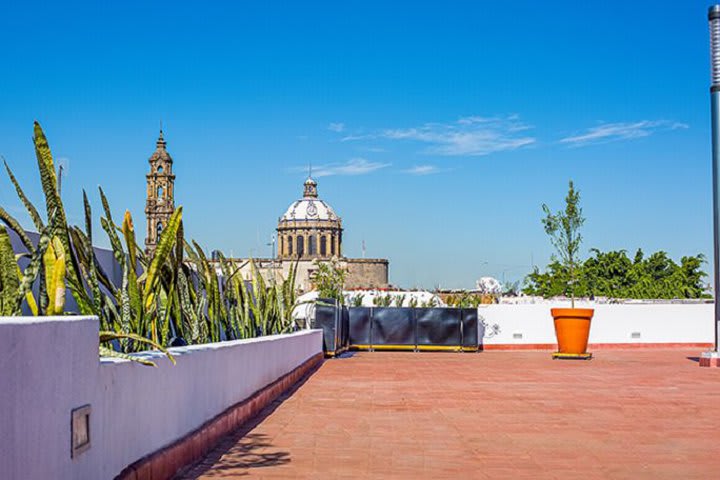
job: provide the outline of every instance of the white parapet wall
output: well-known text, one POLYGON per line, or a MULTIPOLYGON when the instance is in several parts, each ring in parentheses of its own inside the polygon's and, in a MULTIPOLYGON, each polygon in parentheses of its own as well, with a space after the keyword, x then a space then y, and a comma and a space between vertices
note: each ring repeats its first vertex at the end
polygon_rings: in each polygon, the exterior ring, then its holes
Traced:
MULTIPOLYGON (((595 312, 591 325, 589 343, 599 346, 625 345, 642 347, 646 346, 711 344, 714 340, 714 305, 709 303, 703 304, 645 303, 608 304, 578 303, 577 308, 593 308, 595 312)), ((558 303, 481 305, 478 310, 480 320, 486 324, 484 344, 489 350, 495 347, 531 347, 548 348, 554 346, 556 342, 552 317, 549 309, 556 307, 566 308, 570 306, 569 302, 558 303)))
POLYGON ((233 405, 292 371, 322 351, 322 331, 311 330, 285 335, 170 349, 178 363, 173 366, 165 356, 154 353, 148 354, 159 366, 154 368, 123 360, 98 359, 98 320, 93 317, 70 317, 12 318, 0 317, 0 478, 11 480, 42 479, 112 479, 126 466, 184 436, 233 405), (90 404, 90 448, 71 459, 71 410, 90 404))

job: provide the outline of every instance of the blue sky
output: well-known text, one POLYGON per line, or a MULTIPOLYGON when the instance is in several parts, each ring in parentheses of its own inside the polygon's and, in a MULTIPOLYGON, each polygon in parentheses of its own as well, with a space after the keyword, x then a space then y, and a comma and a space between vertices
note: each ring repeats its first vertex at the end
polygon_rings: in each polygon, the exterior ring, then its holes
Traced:
MULTIPOLYGON (((54 152, 68 166, 62 192, 72 221, 81 222, 81 189, 87 188, 99 216, 98 184, 103 186, 117 215, 129 208, 139 230, 144 230, 145 175, 161 120, 176 168, 176 203, 184 205, 186 233, 210 249, 219 248, 235 255, 269 255, 266 244, 286 206, 299 196, 308 164, 313 162, 321 194, 344 219, 344 254, 359 257, 364 239, 369 257, 389 257, 391 282, 403 286, 471 287, 480 275, 519 280, 536 264, 544 266, 553 252, 540 224, 542 202, 559 209, 570 178, 582 192, 586 221, 584 248, 666 250, 676 259, 685 254, 711 253, 711 165, 709 143, 707 3, 698 1, 654 2, 373 2, 358 2, 150 2, 108 2, 4 3, 0 17, 0 150, 34 200, 42 199, 31 142, 33 119, 42 122, 54 152)), ((7 179, 0 179, 0 203, 29 225, 7 179)))

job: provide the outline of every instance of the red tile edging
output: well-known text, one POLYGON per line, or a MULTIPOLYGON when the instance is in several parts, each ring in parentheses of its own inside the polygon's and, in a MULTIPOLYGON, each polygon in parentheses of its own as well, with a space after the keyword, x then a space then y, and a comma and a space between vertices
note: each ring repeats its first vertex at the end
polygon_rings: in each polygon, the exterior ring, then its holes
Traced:
POLYGON ((246 399, 231 407, 180 439, 157 451, 142 458, 124 469, 114 480, 164 480, 172 478, 180 469, 201 459, 215 446, 222 437, 238 428, 252 418, 306 375, 315 367, 323 362, 323 353, 318 353, 284 376, 256 392, 246 399))
MULTIPOLYGON (((588 350, 596 349, 600 350, 619 349, 647 349, 678 348, 696 348, 700 349, 713 347, 713 343, 594 343, 588 344, 588 350)), ((557 344, 486 344, 479 347, 483 351, 502 351, 525 350, 543 350, 553 351, 557 350, 557 344)))
POLYGON ((676 342, 674 343, 605 343, 589 344, 588 348, 603 349, 646 349, 681 348, 696 348, 700 349, 713 347, 714 343, 705 343, 701 342, 693 343, 689 342, 689 343, 676 342))

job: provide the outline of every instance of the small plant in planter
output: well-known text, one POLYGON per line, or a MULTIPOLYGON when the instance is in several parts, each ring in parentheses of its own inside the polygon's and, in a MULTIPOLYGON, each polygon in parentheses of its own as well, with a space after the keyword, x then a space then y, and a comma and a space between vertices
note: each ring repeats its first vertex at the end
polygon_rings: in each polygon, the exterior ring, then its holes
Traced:
POLYGON ((314 288, 318 293, 318 301, 327 300, 335 300, 339 306, 345 303, 343 291, 347 274, 347 270, 341 266, 337 258, 333 257, 329 262, 325 261, 314 260, 314 265, 316 269, 312 274, 311 281, 314 288))
POLYGON ((574 183, 570 181, 567 195, 565 199, 565 208, 553 214, 547 205, 543 204, 542 208, 546 215, 542 222, 546 233, 550 236, 551 242, 559 255, 559 259, 568 272, 568 288, 571 299, 571 308, 551 308, 558 344, 558 351, 555 357, 562 356, 581 358, 589 358, 587 347, 591 320, 595 310, 586 308, 575 308, 575 287, 577 283, 577 274, 579 262, 579 252, 582 241, 580 230, 585 221, 580 204, 580 194, 574 187, 574 183))
POLYGON ((357 294, 349 298, 349 302, 350 306, 355 307, 362 307, 363 305, 363 300, 365 296, 364 294, 357 294))
POLYGON ((378 294, 378 296, 374 297, 373 300, 373 304, 374 306, 383 307, 391 307, 393 302, 393 298, 390 294, 386 294, 384 295, 378 294))

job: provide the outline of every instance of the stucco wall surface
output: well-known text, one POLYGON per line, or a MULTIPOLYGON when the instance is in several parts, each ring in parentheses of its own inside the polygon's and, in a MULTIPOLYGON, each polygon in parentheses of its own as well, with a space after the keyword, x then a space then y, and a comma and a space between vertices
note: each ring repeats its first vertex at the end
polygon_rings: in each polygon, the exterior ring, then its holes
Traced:
POLYGON ((154 353, 145 354, 157 363, 157 368, 147 367, 124 360, 98 359, 98 321, 93 317, 0 318, 0 457, 0 479, 112 479, 126 466, 144 456, 173 442, 236 403, 288 373, 322 350, 321 331, 305 331, 287 335, 170 349, 178 363, 174 367, 165 356, 154 353), (92 409, 90 427, 91 447, 75 459, 71 459, 71 410, 89 404, 92 409))
MULTIPOLYGON (((713 320, 714 304, 609 304, 577 303, 576 308, 594 308, 595 312, 591 325, 589 342, 597 344, 604 343, 614 344, 621 343, 666 343, 670 344, 687 343, 710 343, 714 342, 713 320)), ((551 308, 570 307, 569 302, 559 302, 555 304, 501 305, 483 305, 478 308, 479 319, 487 324, 485 332, 484 345, 554 344, 556 342, 552 317, 550 312, 551 308), (496 334, 493 326, 500 327, 496 334)))

